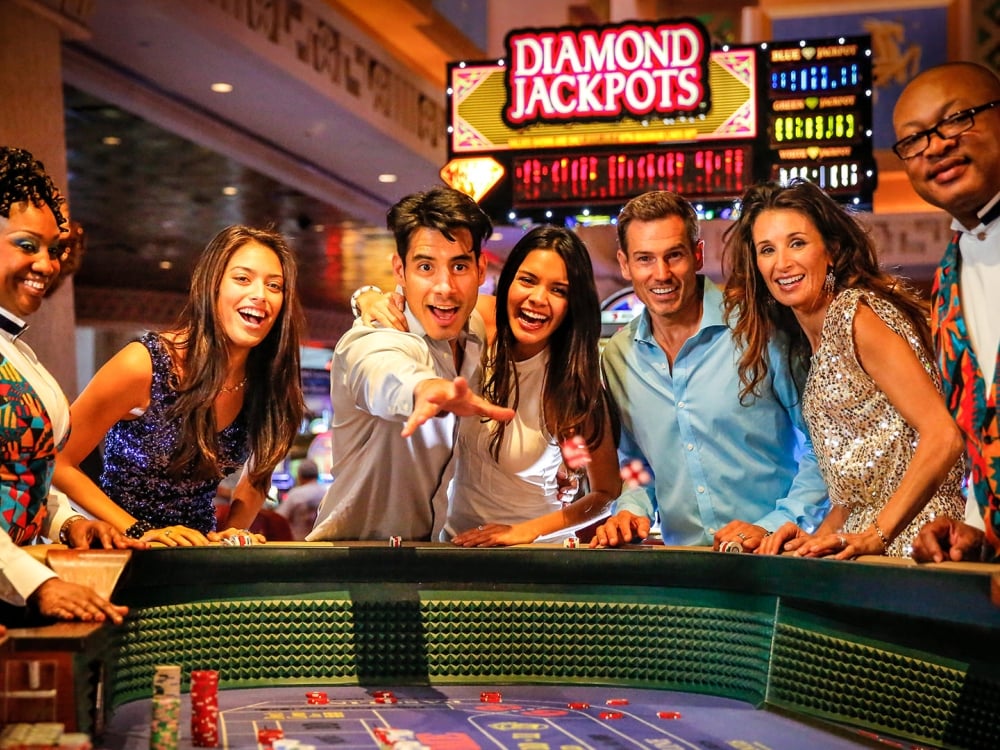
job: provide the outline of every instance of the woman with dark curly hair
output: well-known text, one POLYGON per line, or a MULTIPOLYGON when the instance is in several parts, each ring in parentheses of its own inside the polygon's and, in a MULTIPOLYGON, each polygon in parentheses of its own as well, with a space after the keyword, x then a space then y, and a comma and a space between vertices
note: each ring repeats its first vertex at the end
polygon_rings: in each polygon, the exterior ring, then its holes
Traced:
POLYGON ((787 186, 768 184, 753 187, 743 196, 741 217, 726 233, 726 258, 730 273, 725 290, 725 307, 743 351, 738 364, 743 399, 752 399, 767 373, 766 348, 772 336, 789 337, 793 367, 808 373, 802 393, 802 407, 822 475, 828 486, 832 509, 813 535, 788 522, 763 542, 758 552, 794 551, 801 556, 833 556, 843 559, 869 554, 907 555, 917 531, 934 516, 963 517, 964 505, 961 495, 963 440, 942 399, 940 376, 934 364, 925 305, 901 283, 880 270, 872 240, 855 219, 814 183, 794 181, 787 186))
POLYGON ((25 150, 0 146, 0 599, 18 605, 30 604, 46 617, 120 622, 127 609, 112 605, 89 588, 60 580, 54 572, 18 548, 41 536, 77 547, 124 547, 145 546, 122 537, 106 523, 89 520, 74 512, 65 498, 49 490, 57 451, 70 431, 70 409, 61 388, 20 336, 26 328, 24 319, 38 310, 46 294, 59 279, 64 250, 59 241, 66 221, 62 212, 63 201, 41 163, 25 150))
POLYGON ((207 246, 194 269, 188 302, 175 325, 163 333, 149 333, 127 346, 101 368, 71 408, 76 429, 58 459, 54 483, 90 513, 109 521, 126 535, 171 546, 204 544, 246 532, 263 504, 274 467, 286 456, 305 412, 298 365, 302 313, 296 291, 297 268, 285 239, 275 232, 238 225, 223 229, 207 246), (242 465, 246 466, 233 494, 226 532, 215 532, 214 498, 219 481, 242 465), (80 469, 79 463, 104 439, 104 467, 98 488, 80 469))

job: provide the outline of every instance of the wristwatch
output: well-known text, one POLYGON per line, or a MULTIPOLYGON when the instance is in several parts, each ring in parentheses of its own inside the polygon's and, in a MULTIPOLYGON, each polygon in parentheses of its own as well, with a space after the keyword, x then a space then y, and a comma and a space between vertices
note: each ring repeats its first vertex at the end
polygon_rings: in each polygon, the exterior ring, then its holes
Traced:
POLYGON ((378 287, 374 285, 364 285, 353 292, 350 299, 350 306, 355 319, 362 317, 358 304, 359 297, 366 292, 373 291, 381 294, 382 290, 378 287))

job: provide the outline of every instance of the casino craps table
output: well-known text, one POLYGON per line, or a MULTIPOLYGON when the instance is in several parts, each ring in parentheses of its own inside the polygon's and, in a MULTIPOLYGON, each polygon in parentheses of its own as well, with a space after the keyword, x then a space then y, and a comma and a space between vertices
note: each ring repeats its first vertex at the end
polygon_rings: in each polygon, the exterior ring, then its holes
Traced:
MULTIPOLYGON (((267 748, 266 738, 278 736, 318 748, 345 750, 388 746, 383 740, 411 736, 416 743, 436 750, 473 750, 477 748, 519 748, 565 750, 652 748, 663 750, 836 750, 880 746, 870 737, 825 725, 812 724, 732 699, 671 691, 549 685, 396 687, 291 687, 226 690, 220 692, 220 749, 267 748)), ((150 701, 142 700, 120 706, 112 717, 100 746, 112 750, 146 750, 149 746, 150 701)), ((182 717, 178 748, 191 748, 187 707, 182 717)), ((892 743, 894 747, 912 748, 916 745, 892 743)))

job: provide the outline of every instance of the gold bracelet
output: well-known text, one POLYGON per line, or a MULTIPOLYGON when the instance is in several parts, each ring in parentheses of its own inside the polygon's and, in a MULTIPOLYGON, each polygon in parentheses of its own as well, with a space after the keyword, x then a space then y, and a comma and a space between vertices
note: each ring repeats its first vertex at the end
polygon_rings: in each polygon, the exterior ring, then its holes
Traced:
POLYGON ((887 537, 878 524, 877 520, 874 520, 872 523, 877 534, 883 547, 883 555, 887 554, 890 543, 889 539, 887 537))

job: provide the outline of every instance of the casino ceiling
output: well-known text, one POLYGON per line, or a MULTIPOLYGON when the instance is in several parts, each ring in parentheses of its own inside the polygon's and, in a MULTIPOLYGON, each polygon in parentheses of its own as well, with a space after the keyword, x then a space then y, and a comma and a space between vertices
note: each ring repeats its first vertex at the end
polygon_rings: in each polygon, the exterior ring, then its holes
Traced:
MULTIPOLYGON (((711 14, 712 34, 733 39, 745 1, 686 2, 570 3, 560 0, 474 2, 470 0, 287 0, 270 3, 242 3, 231 0, 96 0, 86 5, 85 32, 64 44, 65 117, 71 210, 87 236, 87 253, 75 283, 78 322, 99 324, 124 319, 160 324, 172 318, 198 252, 218 229, 236 222, 275 226, 292 240, 300 259, 303 301, 309 311, 312 337, 331 342, 344 329, 349 293, 362 283, 390 284, 389 266, 392 244, 383 227, 385 211, 400 195, 436 184, 446 157, 444 133, 427 124, 440 122, 447 61, 487 58, 486 27, 511 27, 601 24, 623 5, 649 19, 711 14), (412 111, 390 111, 392 99, 418 102, 412 111), (232 86, 226 93, 211 90, 219 82, 232 86)), ((605 290, 619 285, 613 243, 597 238, 591 244, 600 285, 605 290)), ((503 228, 489 248, 501 258, 518 234, 503 228)))

